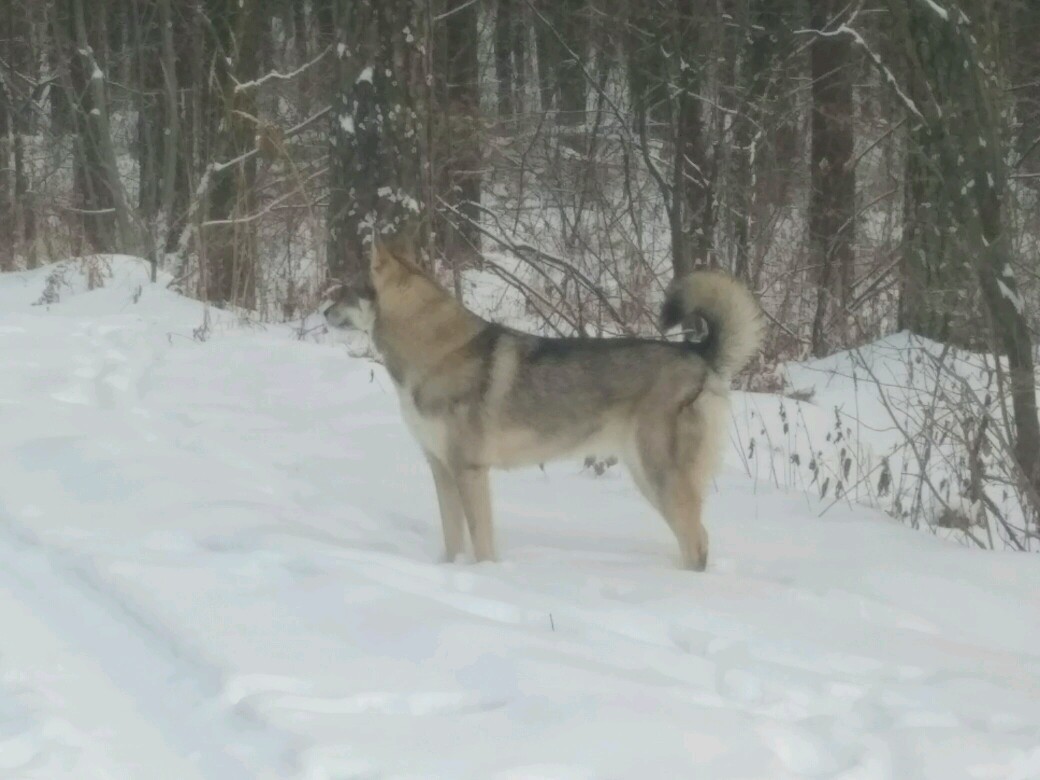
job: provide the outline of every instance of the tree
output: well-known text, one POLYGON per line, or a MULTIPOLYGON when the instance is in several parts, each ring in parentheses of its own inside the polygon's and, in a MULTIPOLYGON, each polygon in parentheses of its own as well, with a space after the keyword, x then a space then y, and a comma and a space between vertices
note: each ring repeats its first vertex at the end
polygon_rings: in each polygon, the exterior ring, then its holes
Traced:
POLYGON ((538 70, 542 111, 556 109, 559 123, 566 125, 584 125, 588 87, 583 65, 588 52, 589 30, 586 0, 539 0, 536 33, 538 70))
POLYGON ((712 264, 715 211, 714 206, 715 160, 710 154, 706 136, 703 106, 706 64, 704 36, 705 22, 693 0, 676 0, 670 50, 674 51, 671 75, 676 93, 673 168, 674 208, 681 213, 678 229, 673 228, 673 264, 678 275, 696 267, 712 264), (682 242, 675 246, 677 236, 682 242))
POLYGON ((446 202, 457 215, 446 221, 443 245, 446 256, 453 267, 467 265, 479 258, 480 234, 475 225, 480 215, 481 185, 481 124, 479 95, 478 32, 477 5, 466 0, 449 0, 445 18, 445 50, 443 60, 443 104, 436 113, 447 116, 441 131, 443 154, 433 161, 442 168, 441 178, 446 202))
POLYGON ((703 88, 712 50, 703 31, 709 20, 691 0, 658 0, 650 5, 633 8, 627 45, 628 73, 634 120, 645 165, 653 171, 668 213, 673 272, 678 277, 696 267, 711 264, 714 244, 716 162, 706 138, 703 88), (652 148, 658 139, 665 140, 670 151, 670 172, 653 159, 658 155, 652 148))
POLYGON ((175 239, 176 207, 187 208, 187 172, 183 170, 187 159, 181 148, 182 113, 179 100, 177 47, 185 47, 183 23, 175 23, 170 0, 132 0, 131 11, 135 77, 142 87, 137 94, 138 124, 137 150, 140 178, 138 210, 146 235, 148 253, 155 270, 164 250, 172 249, 175 239))
MULTIPOLYGON (((526 29, 524 24, 523 3, 519 0, 497 0, 495 16, 495 63, 497 107, 499 118, 508 118, 524 111, 525 59, 525 39, 526 29)), ((476 37, 473 41, 475 49, 476 37)))
POLYGON ((780 48, 780 15, 769 0, 733 0, 729 7, 734 29, 729 34, 738 38, 732 49, 732 89, 735 93, 730 100, 733 110, 733 145, 729 186, 730 192, 730 218, 733 247, 732 271, 740 277, 753 281, 756 275, 751 262, 751 247, 755 200, 756 162, 761 156, 766 127, 772 111, 769 87, 779 66, 777 54, 780 48))
POLYGON ((255 230, 251 217, 255 209, 256 155, 251 155, 260 126, 253 89, 242 85, 258 77, 261 40, 265 27, 262 0, 206 0, 203 20, 210 43, 207 62, 214 77, 206 99, 210 155, 220 164, 210 170, 211 179, 203 235, 204 260, 203 295, 212 302, 251 308, 256 305, 257 250, 255 230))
POLYGON ((95 3, 87 14, 83 0, 59 0, 54 28, 62 45, 62 75, 64 91, 73 101, 71 112, 75 128, 74 168, 79 210, 88 239, 96 251, 137 252, 140 245, 135 217, 120 174, 110 124, 105 54, 108 46, 107 7, 106 3, 95 3))
MULTIPOLYGON (((907 103, 913 125, 911 150, 919 174, 912 194, 916 210, 928 212, 930 224, 911 232, 906 264, 912 284, 941 283, 940 278, 922 279, 922 270, 945 274, 966 287, 968 274, 978 287, 995 347, 1006 355, 1014 423, 1014 454, 1036 506, 1040 481, 1040 421, 1037 408, 1032 337, 1021 292, 1016 279, 1006 204, 1009 179, 1006 118, 1009 114, 1003 103, 1006 92, 995 57, 991 8, 984 0, 961 0, 942 7, 918 2, 907 7, 899 0, 888 0, 907 60, 907 70, 913 85, 907 103)), ((936 317, 948 330, 955 321, 951 309, 936 307, 929 288, 911 287, 903 292, 920 296, 911 304, 904 299, 904 310, 927 308, 931 317, 918 332, 933 337, 936 317)), ((970 314, 969 301, 959 295, 945 303, 970 314)), ((985 332, 979 317, 970 317, 965 327, 985 332)), ((967 341, 966 331, 950 332, 967 341)))
MULTIPOLYGON (((1020 0, 1007 7, 1003 22, 1012 32, 1009 47, 1009 75, 1016 117, 1015 144, 1018 157, 1016 168, 1022 172, 1035 174, 1040 172, 1040 5, 1030 0, 1020 0)), ((1035 185, 1040 184, 1040 178, 1032 176, 1025 180, 1035 185)))
POLYGON ((812 328, 812 349, 815 356, 827 355, 832 339, 828 337, 840 326, 841 312, 835 310, 847 304, 852 282, 854 254, 856 184, 853 154, 854 139, 853 60, 852 40, 846 35, 833 33, 840 23, 843 9, 849 7, 841 0, 811 0, 810 5, 810 25, 815 34, 810 47, 812 94, 811 180, 809 211, 810 263, 817 271, 816 304, 812 328))
POLYGON ((30 34, 31 20, 30 6, 22 0, 0 0, 0 241, 4 242, 0 250, 0 270, 13 270, 16 251, 23 243, 31 251, 34 230, 33 211, 28 200, 30 196, 28 173, 25 155, 25 136, 29 133, 31 124, 31 86, 35 78, 34 60, 30 34))
POLYGON ((374 0, 337 0, 334 10, 338 72, 332 98, 330 144, 330 194, 328 212, 328 269, 331 277, 344 280, 363 278, 368 269, 368 246, 375 227, 392 234, 416 222, 424 212, 422 149, 425 135, 415 108, 420 96, 419 77, 423 71, 421 47, 427 45, 422 36, 419 9, 414 2, 385 3, 374 0))

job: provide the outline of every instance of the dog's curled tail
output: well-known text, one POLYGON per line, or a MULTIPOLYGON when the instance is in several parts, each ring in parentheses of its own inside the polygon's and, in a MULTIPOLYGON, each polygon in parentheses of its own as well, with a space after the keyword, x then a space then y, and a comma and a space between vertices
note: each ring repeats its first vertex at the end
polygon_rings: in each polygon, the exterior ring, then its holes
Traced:
POLYGON ((680 324, 687 330, 693 330, 700 318, 707 327, 707 334, 696 344, 698 351, 716 373, 727 379, 744 367, 760 346, 763 333, 763 316, 760 307, 748 288, 734 276, 718 270, 699 270, 673 280, 667 290, 660 317, 661 327, 666 330, 680 324))

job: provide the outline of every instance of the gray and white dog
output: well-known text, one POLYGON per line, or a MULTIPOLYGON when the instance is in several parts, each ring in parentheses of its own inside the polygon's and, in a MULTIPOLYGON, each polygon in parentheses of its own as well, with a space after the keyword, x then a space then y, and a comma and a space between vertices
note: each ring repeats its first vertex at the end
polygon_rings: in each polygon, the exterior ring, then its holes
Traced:
POLYGON ((466 309, 416 264, 414 252, 407 244, 375 243, 367 283, 336 288, 322 309, 332 328, 362 328, 370 334, 394 382, 405 421, 427 457, 436 487, 448 561, 464 552, 466 525, 477 561, 496 559, 488 469, 532 465, 590 453, 615 454, 625 463, 640 491, 666 520, 677 538, 684 567, 702 572, 706 568, 709 540, 701 519, 705 496, 723 450, 730 417, 728 397, 731 378, 760 347, 762 312, 748 289, 730 274, 699 270, 671 283, 661 313, 663 328, 707 326, 706 336, 698 342, 623 338, 546 338, 520 332, 486 321, 466 309))

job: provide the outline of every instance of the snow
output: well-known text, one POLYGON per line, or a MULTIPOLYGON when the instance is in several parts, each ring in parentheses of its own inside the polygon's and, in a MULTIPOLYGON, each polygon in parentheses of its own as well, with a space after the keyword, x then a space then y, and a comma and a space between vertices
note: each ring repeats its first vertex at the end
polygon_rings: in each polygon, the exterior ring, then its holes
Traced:
POLYGON ((1021 295, 1006 285, 999 277, 996 282, 1002 296, 1012 304, 1018 314, 1021 315, 1025 312, 1025 302, 1021 295))
POLYGON ((756 435, 765 463, 752 463, 756 471, 781 486, 814 491, 826 498, 824 487, 829 484, 832 497, 839 482, 844 486, 844 498, 881 508, 915 526, 920 525, 962 543, 1038 550, 1040 538, 1022 532, 1030 521, 1029 502, 1013 487, 1018 481, 999 427, 986 426, 985 446, 979 447, 980 421, 986 417, 998 420, 1011 413, 994 357, 952 348, 903 331, 861 348, 836 353, 825 358, 786 365, 782 372, 787 386, 808 403, 768 396, 746 396, 743 429, 745 438, 756 435), (980 463, 980 488, 992 512, 970 531, 943 527, 943 518, 977 502, 969 476, 970 450, 980 463), (787 432, 782 429, 781 414, 789 421, 787 432), (888 484, 882 490, 882 473, 888 474, 888 484))
POLYGON ((360 83, 365 82, 372 83, 374 73, 373 71, 373 67, 370 65, 365 67, 357 78, 355 83, 360 83))
MULTIPOLYGON (((734 445, 706 509, 713 556, 704 575, 681 571, 669 532, 615 468, 597 478, 575 463, 495 475, 500 564, 438 564, 441 542, 433 487, 421 456, 403 428, 390 382, 379 365, 351 355, 340 337, 300 338, 292 327, 244 325, 229 313, 204 309, 149 280, 147 264, 127 257, 97 257, 0 278, 0 765, 4 778, 494 778, 1036 778, 1040 774, 1040 571, 1033 556, 976 551, 909 529, 872 510, 840 502, 821 515, 826 501, 746 476, 743 447, 734 445)), ((776 404, 776 397, 737 395, 734 443, 751 428, 740 421, 749 406, 776 404)), ((806 426, 824 425, 828 415, 805 404, 806 426)))
POLYGON ((933 0, 923 0, 943 21, 948 21, 949 15, 948 11, 933 0))

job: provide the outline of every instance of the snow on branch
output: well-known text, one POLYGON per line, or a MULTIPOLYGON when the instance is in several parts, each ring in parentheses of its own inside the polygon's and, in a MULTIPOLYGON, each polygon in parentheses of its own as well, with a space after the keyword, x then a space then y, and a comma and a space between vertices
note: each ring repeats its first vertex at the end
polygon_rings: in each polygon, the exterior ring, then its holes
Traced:
POLYGON ((796 31, 797 34, 810 34, 823 37, 849 36, 865 53, 872 63, 879 71, 895 92, 906 108, 921 121, 925 121, 925 116, 912 99, 901 88, 893 73, 884 63, 880 56, 872 50, 861 34, 847 23, 843 23, 832 30, 826 30, 804 29, 796 31))
POLYGON ((474 4, 478 0, 469 0, 432 18, 432 21, 437 22, 441 21, 461 11, 474 4))
POLYGON ((273 80, 286 81, 293 79, 318 63, 331 51, 332 47, 328 46, 312 60, 302 65, 296 69, 288 73, 283 73, 276 71, 272 71, 265 75, 257 79, 246 82, 236 82, 234 89, 235 93, 259 87, 268 82, 273 80))
POLYGON ((923 0, 943 21, 949 21, 949 12, 933 0, 923 0))

